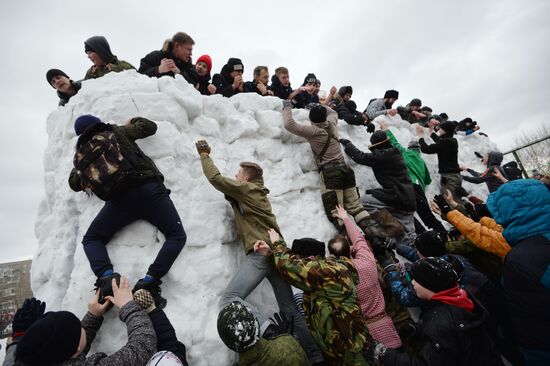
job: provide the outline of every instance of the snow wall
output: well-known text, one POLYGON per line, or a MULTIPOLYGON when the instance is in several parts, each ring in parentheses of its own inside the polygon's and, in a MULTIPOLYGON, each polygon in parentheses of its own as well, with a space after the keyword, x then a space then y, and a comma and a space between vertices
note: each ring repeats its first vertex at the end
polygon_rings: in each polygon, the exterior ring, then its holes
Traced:
MULTIPOLYGON (((314 237, 325 242, 336 232, 325 216, 320 197, 318 175, 309 145, 301 138, 288 133, 282 126, 282 101, 274 97, 262 97, 256 94, 240 94, 228 99, 221 96, 202 96, 181 77, 150 78, 131 70, 84 82, 81 90, 68 104, 51 113, 47 121, 48 144, 44 157, 44 174, 45 196, 39 208, 36 229, 39 246, 33 260, 31 280, 35 296, 47 302, 48 310, 69 310, 82 317, 93 292, 94 277, 81 244, 82 236, 104 203, 97 198, 71 191, 67 182, 77 141, 73 126, 74 119, 82 114, 93 114, 110 123, 124 124, 130 117, 141 116, 154 120, 159 126, 154 136, 138 141, 139 146, 153 159, 163 174, 188 236, 187 243, 168 275, 163 278, 163 294, 169 302, 165 310, 175 327, 179 339, 187 346, 189 364, 194 365, 229 365, 236 357, 218 338, 216 326, 219 296, 245 254, 237 237, 231 208, 221 193, 214 190, 203 175, 194 141, 205 138, 212 147, 211 155, 222 174, 233 177, 241 161, 255 161, 263 167, 266 187, 271 191, 269 197, 282 232, 290 243, 296 237, 314 237)), ((164 240, 163 235, 146 221, 138 221, 118 232, 107 247, 116 271, 129 278, 132 284, 144 275, 164 240)), ((108 313, 92 349, 112 354, 127 341, 125 325, 117 319, 118 312, 115 308, 108 313)), ((496 147, 488 138, 476 134, 466 137, 458 137, 460 148, 460 162, 480 171, 484 168, 473 152, 485 153, 496 147)), ((271 313, 278 310, 268 282, 264 281, 247 299, 263 311, 271 313)), ((341 138, 349 138, 362 150, 367 150, 370 136, 363 127, 351 126, 340 120, 338 129, 341 138)), ((414 135, 414 128, 398 117, 385 117, 397 139, 405 146, 414 135)), ((369 167, 357 165, 348 159, 355 172, 360 191, 378 186, 369 167)), ((428 197, 440 190, 436 155, 424 155, 434 182, 428 188, 428 197)), ((485 185, 465 184, 466 189, 483 198, 488 195, 485 185)), ((309 123, 307 110, 294 110, 293 115, 298 122, 309 123)))

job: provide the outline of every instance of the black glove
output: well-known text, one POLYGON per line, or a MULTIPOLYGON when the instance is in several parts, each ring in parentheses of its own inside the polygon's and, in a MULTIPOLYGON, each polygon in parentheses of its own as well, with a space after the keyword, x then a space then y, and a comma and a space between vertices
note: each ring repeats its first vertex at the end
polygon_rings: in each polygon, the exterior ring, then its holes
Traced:
POLYGON ((200 155, 204 153, 206 154, 210 154, 211 150, 211 149, 206 140, 198 140, 195 145, 196 145, 196 148, 199 154, 200 155))
POLYGON ((445 215, 452 210, 451 209, 451 208, 445 199, 442 195, 435 195, 434 198, 434 200, 437 205, 441 211, 442 214, 445 215))
POLYGON ((280 313, 275 313, 273 318, 269 318, 272 324, 268 326, 263 335, 264 338, 270 340, 275 338, 281 335, 286 334, 293 335, 293 319, 290 315, 290 319, 282 312, 278 312, 280 313))
POLYGON ((351 144, 351 141, 346 139, 339 139, 339 142, 345 147, 350 144, 351 144))
POLYGON ((46 303, 39 300, 33 297, 25 300, 21 308, 18 309, 13 319, 12 326, 13 331, 14 335, 21 335, 36 321, 42 317, 45 311, 46 303))
POLYGON ((366 125, 366 129, 368 133, 373 133, 375 130, 375 125, 371 122, 370 122, 366 125))

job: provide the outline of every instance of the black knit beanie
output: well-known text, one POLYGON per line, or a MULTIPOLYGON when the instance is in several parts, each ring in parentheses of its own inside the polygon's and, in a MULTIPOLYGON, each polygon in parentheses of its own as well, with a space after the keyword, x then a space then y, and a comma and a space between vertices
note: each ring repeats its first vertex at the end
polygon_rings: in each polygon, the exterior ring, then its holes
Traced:
POLYGON ((326 121, 327 117, 327 111, 325 107, 321 105, 316 105, 310 110, 309 117, 310 120, 315 123, 321 123, 326 121))
POLYGON ((391 98, 398 99, 399 95, 399 92, 395 90, 387 90, 384 95, 384 99, 389 98, 391 98))
POLYGON ((316 256, 325 256, 325 245, 324 243, 312 238, 303 238, 299 239, 295 239, 292 244, 292 252, 303 257, 316 256))
POLYGON ((414 107, 412 106, 421 107, 422 105, 422 103, 420 99, 416 98, 414 98, 414 100, 413 98, 409 104, 409 106, 414 107))
POLYGON ((303 83, 302 86, 304 86, 309 83, 313 83, 316 84, 318 79, 317 78, 314 73, 309 73, 305 78, 303 83))
POLYGON ((244 66, 240 58, 229 58, 227 63, 228 69, 229 72, 236 71, 240 71, 244 73, 244 66))
POLYGON ((455 121, 446 121, 440 124, 439 123, 439 128, 444 130, 448 135, 453 135, 455 132, 457 126, 457 122, 455 121))
POLYGON ((30 366, 36 365, 53 364, 61 363, 71 358, 77 351, 80 342, 81 332, 81 325, 80 321, 73 313, 66 311, 59 311, 57 312, 48 312, 39 320, 32 325, 17 344, 16 355, 16 360, 30 366))
POLYGON ((448 262, 440 258, 428 257, 430 258, 424 258, 419 260, 412 265, 410 271, 411 277, 419 284, 425 288, 436 293, 455 287, 457 284, 458 276, 452 265, 448 262))
POLYGON ((49 84, 51 85, 51 80, 56 76, 64 76, 68 78, 69 78, 68 75, 61 70, 57 69, 51 69, 47 71, 46 77, 49 84))
POLYGON ((427 257, 437 257, 442 256, 446 252, 445 248, 446 238, 442 232, 434 230, 430 230, 424 232, 417 236, 415 243, 417 250, 422 256, 427 257))

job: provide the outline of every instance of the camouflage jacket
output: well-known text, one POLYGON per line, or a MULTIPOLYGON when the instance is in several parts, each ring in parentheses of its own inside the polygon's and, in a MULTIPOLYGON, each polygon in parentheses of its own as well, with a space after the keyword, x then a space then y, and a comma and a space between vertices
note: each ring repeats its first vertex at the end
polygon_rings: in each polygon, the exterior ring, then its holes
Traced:
POLYGON ((412 124, 417 123, 423 126, 427 126, 431 115, 427 112, 420 112, 426 116, 422 118, 418 119, 417 119, 410 109, 408 105, 406 107, 402 106, 397 107, 397 110, 402 119, 412 124))
POLYGON ((277 366, 281 365, 296 366, 309 366, 310 364, 306 355, 303 349, 297 341, 291 335, 285 334, 271 340, 262 338, 250 349, 240 354, 237 366, 250 366, 254 365, 261 366, 277 366))
POLYGON ((131 64, 125 61, 120 60, 116 60, 112 65, 110 70, 103 66, 99 67, 94 65, 87 71, 84 80, 91 79, 99 78, 111 72, 120 72, 126 70, 135 69, 131 64))
POLYGON ((306 317, 306 321, 313 337, 326 358, 331 360, 331 365, 368 365, 362 354, 363 349, 372 346, 373 341, 366 326, 357 302, 356 287, 359 281, 358 274, 351 259, 330 257, 302 258, 293 254, 286 246, 283 240, 275 242, 273 246, 275 264, 282 277, 292 285, 304 291, 304 310, 306 317))

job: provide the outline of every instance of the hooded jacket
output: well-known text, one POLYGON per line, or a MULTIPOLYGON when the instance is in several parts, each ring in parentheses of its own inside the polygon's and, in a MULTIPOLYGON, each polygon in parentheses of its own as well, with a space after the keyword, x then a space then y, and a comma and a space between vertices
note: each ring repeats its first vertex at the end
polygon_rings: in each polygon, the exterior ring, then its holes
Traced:
POLYGON ((119 60, 116 56, 112 54, 110 47, 105 37, 101 36, 94 36, 85 41, 85 45, 91 48, 94 52, 98 54, 104 63, 102 66, 92 66, 86 73, 84 80, 99 78, 110 72, 120 72, 125 70, 136 69, 131 64, 125 61, 119 60), (107 64, 112 65, 110 70, 106 67, 107 64))
POLYGON ((500 186, 504 184, 501 180, 492 175, 496 170, 500 171, 503 176, 507 178, 506 172, 502 169, 501 165, 503 158, 503 154, 499 152, 495 151, 491 151, 488 155, 487 168, 484 173, 479 173, 471 169, 467 169, 468 173, 472 174, 472 177, 468 176, 463 176, 463 179, 468 182, 479 184, 485 182, 487 186, 490 193, 495 192, 500 186))
POLYGON ((210 84, 211 77, 209 72, 208 74, 204 76, 199 76, 198 74, 198 84, 199 86, 198 91, 203 95, 211 95, 210 90, 209 92, 208 87, 210 84))
POLYGON ((389 206, 398 210, 410 212, 416 211, 416 195, 401 153, 396 147, 391 146, 388 148, 377 148, 371 153, 365 153, 359 150, 350 142, 345 148, 346 154, 358 164, 366 165, 371 167, 376 179, 382 188, 367 190, 366 193, 370 194, 380 201, 389 206))
POLYGON ((199 81, 199 77, 195 70, 195 66, 190 62, 185 62, 176 57, 172 54, 173 42, 168 42, 168 48, 151 52, 141 59, 138 72, 149 76, 150 77, 159 77, 167 75, 173 77, 176 75, 171 71, 164 73, 159 73, 159 69, 162 59, 172 59, 180 71, 180 73, 187 82, 195 86, 199 81))
MULTIPOLYGON (((65 104, 69 102, 70 98, 74 96, 75 95, 69 95, 64 93, 60 91, 57 91, 57 94, 60 100, 59 101, 58 105, 61 106, 65 106, 65 104)), ((75 90, 77 94, 80 89, 81 89, 81 81, 74 81, 70 80, 71 85, 75 90)))
POLYGON ((503 226, 503 235, 512 248, 506 257, 504 263, 502 281, 508 303, 508 307, 510 315, 518 341, 526 358, 532 359, 528 351, 535 350, 540 352, 540 359, 533 358, 533 364, 543 364, 543 360, 550 360, 550 300, 550 192, 543 183, 533 179, 523 179, 509 182, 490 195, 487 201, 487 205, 493 217, 497 223, 503 226))
POLYGON ((442 365, 449 366, 501 366, 503 363, 486 328, 487 312, 473 297, 469 296, 474 302, 474 310, 469 312, 460 307, 450 305, 434 300, 427 302, 422 308, 422 325, 419 331, 424 341, 418 355, 409 354, 403 351, 389 349, 382 358, 383 364, 389 366, 438 366, 442 365))
MULTIPOLYGON (((233 89, 232 83, 233 85, 234 78, 230 76, 231 69, 229 64, 225 64, 222 68, 221 72, 218 74, 214 74, 212 79, 212 83, 216 86, 217 90, 216 94, 221 94, 226 97, 230 97, 241 92, 241 89, 233 89)), ((243 92, 244 90, 244 82, 243 84, 243 92)))
POLYGON ((419 142, 422 152, 428 154, 437 154, 438 158, 438 163, 439 173, 460 173, 461 171, 458 162, 458 142, 452 135, 447 133, 440 137, 438 134, 432 132, 431 137, 435 143, 430 145, 425 142, 424 138, 420 138, 419 142))
POLYGON ((358 112, 355 107, 355 109, 349 108, 356 104, 351 100, 345 103, 341 101, 337 104, 336 109, 339 119, 343 119, 346 122, 351 125, 359 125, 363 126, 366 125, 365 119, 362 113, 358 112))
POLYGON ((270 241, 267 231, 273 227, 280 234, 280 230, 268 199, 269 190, 264 185, 263 178, 259 177, 248 182, 244 181, 240 182, 230 178, 222 176, 218 169, 208 155, 201 154, 201 162, 204 174, 212 186, 217 190, 223 193, 233 208, 238 235, 242 242, 246 254, 253 250, 253 245, 258 240, 262 240, 269 244, 270 241))
POLYGON ((288 99, 288 98, 293 91, 293 90, 290 84, 287 87, 283 86, 276 75, 272 75, 271 80, 271 85, 267 88, 270 90, 274 93, 274 96, 279 97, 279 98, 284 100, 288 99))
POLYGON ((293 102, 295 108, 304 108, 308 105, 312 103, 319 103, 319 98, 317 94, 316 93, 310 94, 308 92, 304 91, 294 97, 293 102))

